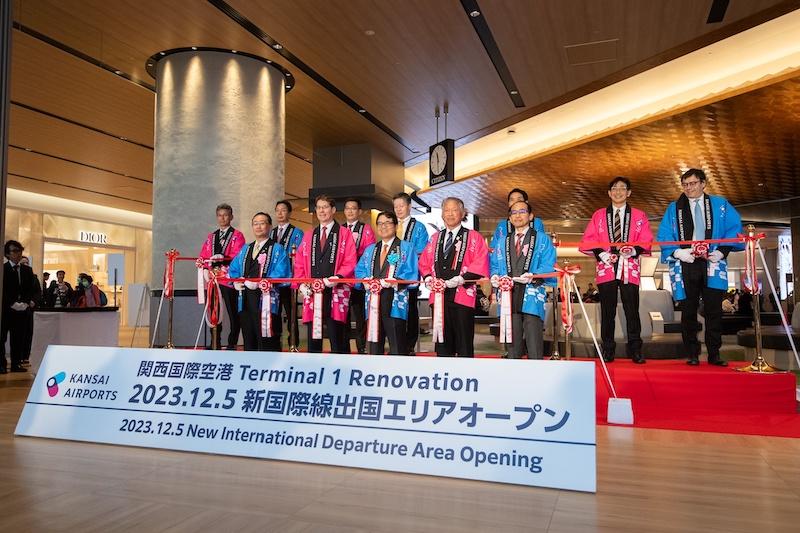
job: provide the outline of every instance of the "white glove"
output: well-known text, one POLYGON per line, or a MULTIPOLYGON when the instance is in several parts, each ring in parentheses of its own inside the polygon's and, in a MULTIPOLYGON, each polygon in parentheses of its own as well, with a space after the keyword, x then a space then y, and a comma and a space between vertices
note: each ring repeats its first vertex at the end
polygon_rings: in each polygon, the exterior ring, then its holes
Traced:
POLYGON ((718 250, 714 250, 714 251, 709 253, 708 256, 708 260, 712 262, 716 263, 720 261, 724 258, 724 254, 718 250))
POLYGON ((216 255, 212 255, 210 258, 211 261, 223 261, 225 258, 226 257, 222 254, 214 254, 216 255))
POLYGON ((518 277, 515 277, 514 280, 516 283, 525 284, 530 284, 533 279, 533 274, 531 273, 525 273, 518 277))
POLYGON ((431 288, 431 286, 432 276, 427 276, 423 279, 423 283, 428 290, 432 289, 431 288))
POLYGON ((312 291, 308 284, 302 283, 299 287, 299 291, 304 298, 310 298, 312 295, 312 291))
POLYGON ((240 291, 242 291, 244 288, 244 283, 240 282, 233 282, 233 283, 235 290, 240 291))
POLYGON ((11 309, 15 310, 16 311, 24 311, 28 308, 28 304, 27 304, 23 302, 15 302, 15 303, 11 305, 11 309))
POLYGON ((499 277, 498 275, 495 275, 491 276, 490 280, 492 287, 497 288, 499 287, 499 277))
POLYGON ((253 281, 246 281, 245 280, 244 285, 247 289, 254 290, 258 289, 258 283, 253 281))
POLYGON ((625 248, 625 251, 620 251, 620 255, 623 257, 628 258, 636 256, 637 252, 636 249, 631 247, 632 248, 625 248))
POLYGON ((338 276, 330 276, 332 277, 323 278, 323 282, 326 288, 330 288, 337 284, 335 280, 339 279, 338 278, 338 276))
POLYGON ((610 266, 611 266, 611 255, 608 251, 604 251, 599 254, 600 261, 604 263, 605 265, 610 266))
POLYGON ((445 286, 448 288, 455 288, 459 286, 464 284, 465 281, 463 277, 459 275, 449 279, 445 281, 445 286))
POLYGON ((672 256, 682 262, 689 263, 693 263, 696 259, 689 248, 679 248, 674 251, 672 256))
POLYGON ((381 279, 380 282, 381 287, 385 289, 390 288, 394 285, 390 282, 390 280, 385 279, 381 279))

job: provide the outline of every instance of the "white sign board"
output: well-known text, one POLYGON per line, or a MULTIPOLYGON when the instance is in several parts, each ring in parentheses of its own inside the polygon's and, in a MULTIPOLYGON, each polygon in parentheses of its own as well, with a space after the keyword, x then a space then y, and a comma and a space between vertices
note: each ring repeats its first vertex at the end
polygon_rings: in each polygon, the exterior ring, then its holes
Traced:
POLYGON ((50 346, 16 427, 16 435, 21 435, 318 463, 587 491, 596 491, 595 368, 592 362, 360 356, 50 346))

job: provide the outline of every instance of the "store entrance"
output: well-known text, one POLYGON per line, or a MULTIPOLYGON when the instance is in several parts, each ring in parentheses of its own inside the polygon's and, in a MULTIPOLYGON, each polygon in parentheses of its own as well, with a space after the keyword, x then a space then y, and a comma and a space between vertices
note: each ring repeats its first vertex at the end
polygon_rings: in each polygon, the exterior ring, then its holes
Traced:
POLYGON ((65 280, 75 288, 77 276, 81 273, 89 274, 93 278, 94 282, 106 295, 108 299, 108 306, 116 306, 124 310, 126 272, 132 273, 135 260, 135 255, 132 249, 99 246, 93 245, 45 240, 44 245, 43 271, 50 273, 50 281, 56 279, 57 271, 65 270, 65 280))

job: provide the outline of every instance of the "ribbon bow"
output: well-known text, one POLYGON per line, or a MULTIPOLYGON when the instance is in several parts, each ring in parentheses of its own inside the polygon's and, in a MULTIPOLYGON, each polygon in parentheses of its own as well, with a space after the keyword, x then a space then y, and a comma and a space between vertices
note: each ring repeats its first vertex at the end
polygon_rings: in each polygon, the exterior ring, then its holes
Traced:
POLYGON ((163 291, 165 299, 172 299, 174 295, 174 273, 175 263, 180 253, 175 249, 170 249, 169 251, 165 252, 166 260, 164 279, 164 287, 163 291))
MULTIPOLYGON (((566 333, 572 333, 574 322, 574 317, 571 299, 571 292, 572 280, 576 274, 581 272, 580 265, 568 265, 561 267, 556 263, 553 267, 555 271, 559 273, 559 279, 558 283, 563 302, 561 310, 562 323, 566 333)), ((558 303, 555 301, 554 306, 558 303)))

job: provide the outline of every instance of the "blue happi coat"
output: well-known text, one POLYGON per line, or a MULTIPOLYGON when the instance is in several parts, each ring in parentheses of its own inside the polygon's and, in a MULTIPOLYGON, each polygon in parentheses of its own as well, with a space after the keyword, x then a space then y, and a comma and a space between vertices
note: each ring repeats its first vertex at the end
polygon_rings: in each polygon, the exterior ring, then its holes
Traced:
MULTIPOLYGON (((740 216, 734 207, 723 197, 710 195, 705 195, 710 205, 711 223, 711 229, 707 230, 705 238, 710 239, 736 238, 742 231, 742 225, 740 216)), ((682 234, 679 221, 680 215, 678 205, 686 199, 683 194, 678 201, 671 202, 666 211, 659 228, 656 240, 660 242, 686 240, 693 240, 692 234, 682 234)), ((671 255, 680 246, 670 245, 661 245, 661 262, 667 263, 672 287, 673 298, 677 301, 685 300, 686 294, 682 274, 682 263, 671 255)), ((711 261, 707 261, 707 286, 711 288, 728 290, 727 269, 727 259, 725 258, 715 263, 711 261)), ((709 243, 709 253, 715 250, 726 251, 739 251, 744 249, 744 243, 725 243, 721 244, 709 243)), ((706 218, 710 215, 707 209, 706 218)))
MULTIPOLYGON (((528 272, 535 274, 551 273, 557 260, 556 250, 548 234, 544 231, 536 230, 536 238, 528 272)), ((546 285, 556 286, 557 281, 556 277, 544 279, 542 284, 531 283, 524 286, 525 293, 523 297, 522 312, 538 316, 543 320, 545 319, 546 285)), ((508 242, 508 238, 502 238, 497 243, 490 256, 490 271, 491 275, 505 276, 509 274, 506 262, 506 246, 508 242)), ((515 284, 515 288, 519 288, 520 284, 515 284)), ((498 290, 498 301, 500 301, 498 290)))
MULTIPOLYGON (((386 260, 391 264, 397 264, 394 274, 394 279, 413 280, 419 280, 417 253, 411 242, 400 240, 399 253, 390 253, 386 260)), ((368 246, 355 267, 355 278, 366 278, 373 276, 373 266, 375 259, 375 254, 379 252, 382 240, 368 246)), ((408 284, 398 284, 394 292, 390 316, 398 319, 407 320, 408 314, 408 284)), ((365 316, 369 316, 369 291, 365 291, 365 316)), ((356 288, 364 289, 363 284, 357 283, 356 288)), ((421 226, 418 222, 417 227, 421 226)))
MULTIPOLYGON (((493 250, 497 248, 497 243, 504 240, 508 234, 511 224, 510 220, 506 219, 498 223, 490 243, 489 247, 493 250)), ((538 232, 544 233, 545 230, 542 219, 534 217, 530 225, 538 232)))
MULTIPOLYGON (((264 278, 289 278, 292 276, 289 258, 283 246, 276 243, 273 246, 272 253, 269 264, 265 267, 264 278)), ((252 248, 255 243, 251 243, 242 247, 240 251, 230 264, 228 271, 228 277, 233 278, 245 277, 244 274, 245 264, 248 254, 252 254, 252 248)), ((275 314, 279 314, 279 295, 274 285, 271 291, 271 313, 275 314)), ((242 306, 241 292, 239 298, 239 309, 241 312, 242 306)))
POLYGON ((303 230, 290 224, 291 228, 283 237, 282 242, 277 241, 278 227, 276 224, 270 232, 270 237, 283 246, 287 255, 291 252, 293 246, 299 248, 304 236, 303 230))
POLYGON ((425 225, 426 224, 419 220, 415 219, 415 223, 411 234, 408 233, 408 228, 405 229, 405 234, 403 240, 412 244, 414 252, 418 256, 423 252, 429 240, 429 236, 425 225))

